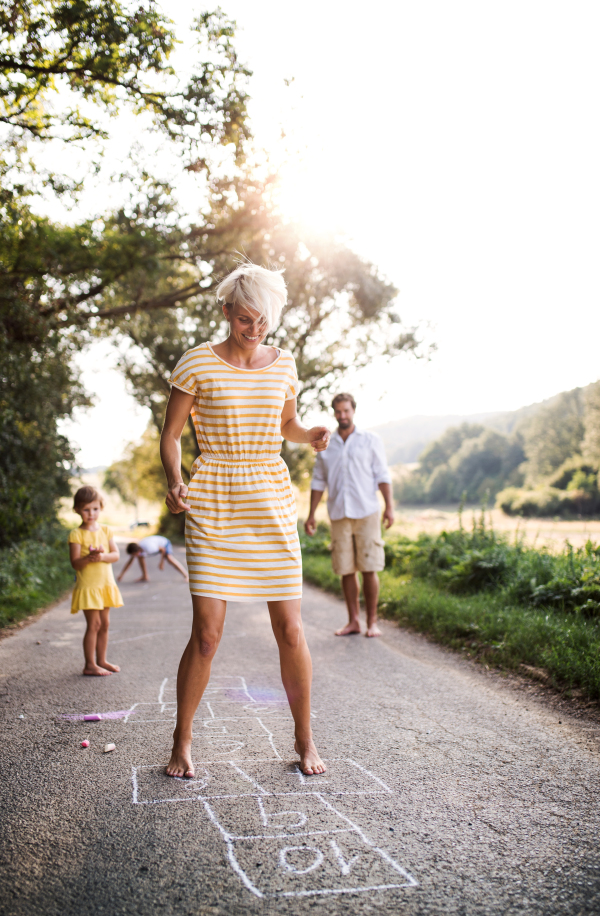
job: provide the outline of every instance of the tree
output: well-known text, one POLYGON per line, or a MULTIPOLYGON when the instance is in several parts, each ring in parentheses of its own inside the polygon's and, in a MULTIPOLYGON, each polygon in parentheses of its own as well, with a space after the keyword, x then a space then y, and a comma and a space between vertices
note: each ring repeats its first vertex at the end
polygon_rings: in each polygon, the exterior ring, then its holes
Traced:
POLYGON ((235 26, 219 11, 199 15, 193 27, 205 52, 186 82, 182 83, 168 61, 177 43, 171 20, 161 14, 153 0, 137 0, 133 3, 102 0, 0 0, 0 83, 2 102, 0 121, 23 135, 45 140, 57 137, 66 141, 107 137, 101 114, 117 115, 125 104, 137 114, 148 110, 158 128, 179 145, 195 151, 209 143, 234 143, 239 149, 246 134, 246 95, 240 81, 248 72, 239 64, 232 40, 235 26), (94 108, 90 114, 80 108, 81 101, 94 108))
POLYGON ((581 388, 559 394, 551 403, 544 406, 528 421, 523 425, 524 449, 527 460, 525 467, 527 485, 535 485, 541 482, 555 471, 569 458, 581 454, 582 442, 584 435, 583 412, 583 400, 581 388))
POLYGON ((584 423, 585 433, 582 448, 583 454, 587 458, 598 468, 600 468, 600 380, 585 389, 584 404, 584 423))
MULTIPOLYGON (((126 276, 132 286, 136 277, 156 275, 158 262, 178 243, 170 188, 142 174, 134 201, 104 219, 90 219, 75 225, 61 225, 37 214, 32 207, 37 192, 75 194, 77 183, 37 169, 35 155, 51 139, 67 143, 106 137, 105 115, 116 115, 126 106, 138 114, 148 112, 156 128, 176 144, 192 172, 208 171, 211 150, 216 144, 235 145, 239 161, 247 132, 244 81, 247 73, 237 60, 232 41, 234 27, 220 11, 200 16, 195 25, 202 53, 190 78, 183 84, 167 62, 175 41, 170 22, 147 0, 131 5, 105 0, 0 2, 0 126, 5 125, 0 140, 0 337, 2 341, 0 381, 0 436, 3 447, 0 468, 2 544, 29 537, 42 517, 52 515, 58 497, 66 493, 74 454, 56 424, 85 400, 70 359, 99 327, 98 296, 110 304, 110 290, 126 276)), ((161 305, 174 305, 187 291, 164 282, 161 305)), ((135 308, 155 307, 156 293, 146 304, 134 293, 135 308)))

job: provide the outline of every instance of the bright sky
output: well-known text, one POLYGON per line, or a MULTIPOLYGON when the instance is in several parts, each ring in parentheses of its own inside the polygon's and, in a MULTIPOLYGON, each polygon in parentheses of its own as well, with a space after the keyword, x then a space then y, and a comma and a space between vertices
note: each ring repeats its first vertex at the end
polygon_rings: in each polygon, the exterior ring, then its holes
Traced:
MULTIPOLYGON (((250 85, 252 122, 257 143, 280 155, 279 133, 284 126, 290 147, 301 152, 284 174, 284 202, 289 211, 319 228, 342 228, 358 251, 373 260, 400 290, 398 309, 408 323, 429 322, 428 336, 439 348, 429 364, 400 357, 388 366, 383 361, 347 381, 359 398, 358 422, 370 426, 415 414, 465 413, 516 408, 600 378, 600 273, 598 269, 600 194, 600 57, 597 52, 600 12, 597 2, 559 3, 552 0, 507 0, 503 3, 370 0, 369 4, 323 0, 289 4, 267 0, 223 0, 223 8, 239 23, 238 52, 255 73, 250 85)), ((97 408, 80 417, 71 434, 83 447, 80 459, 85 466, 104 464, 119 456, 123 441, 141 434, 146 418, 124 395, 121 379, 106 370, 106 354, 100 376, 94 352, 86 358, 86 381, 100 394, 97 408)), ((185 29, 192 4, 187 0, 171 0, 166 10, 185 29)))

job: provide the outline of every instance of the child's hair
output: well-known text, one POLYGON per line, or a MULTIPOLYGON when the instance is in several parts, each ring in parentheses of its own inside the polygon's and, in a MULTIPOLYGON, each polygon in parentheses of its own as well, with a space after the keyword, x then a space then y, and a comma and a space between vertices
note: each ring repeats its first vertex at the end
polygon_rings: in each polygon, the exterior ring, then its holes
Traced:
POLYGON ((130 555, 134 555, 142 549, 139 544, 140 543, 134 542, 130 542, 126 548, 126 552, 130 555))
POLYGON ((74 496, 74 502, 73 507, 75 511, 88 504, 96 500, 99 501, 101 508, 104 508, 104 501, 102 495, 96 488, 87 485, 78 489, 74 496))
POLYGON ((270 270, 249 262, 243 264, 223 279, 217 289, 216 295, 218 300, 222 300, 229 306, 238 305, 246 309, 253 308, 265 319, 269 330, 274 330, 279 322, 281 312, 287 301, 287 288, 282 275, 284 270, 270 270))

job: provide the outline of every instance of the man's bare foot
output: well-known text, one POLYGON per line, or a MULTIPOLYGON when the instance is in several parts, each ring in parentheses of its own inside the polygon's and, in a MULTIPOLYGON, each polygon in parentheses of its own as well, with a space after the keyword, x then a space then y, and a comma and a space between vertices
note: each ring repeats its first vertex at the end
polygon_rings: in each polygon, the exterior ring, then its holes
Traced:
POLYGON ((105 669, 110 672, 115 673, 120 672, 120 667, 106 661, 104 662, 98 662, 98 667, 105 669))
POLYGON ((86 666, 83 670, 83 675, 92 676, 109 676, 112 672, 96 665, 93 666, 86 666))
POLYGON ((149 582, 150 580, 149 578, 145 577, 141 577, 135 580, 134 579, 135 583, 144 582, 149 582))
POLYGON ((294 745, 296 751, 300 757, 300 768, 303 774, 308 776, 313 775, 323 775, 326 771, 326 766, 321 759, 311 737, 306 743, 301 744, 297 739, 294 745))
POLYGON ((335 631, 334 635, 339 636, 345 636, 349 635, 360 634, 361 632, 360 623, 349 623, 341 629, 335 631))
POLYGON ((365 634, 366 637, 378 637, 382 635, 376 623, 369 625, 365 634))
POLYGON ((185 740, 179 740, 174 736, 174 742, 170 761, 166 768, 166 775, 173 777, 194 778, 194 773, 193 764, 191 758, 191 739, 185 740))

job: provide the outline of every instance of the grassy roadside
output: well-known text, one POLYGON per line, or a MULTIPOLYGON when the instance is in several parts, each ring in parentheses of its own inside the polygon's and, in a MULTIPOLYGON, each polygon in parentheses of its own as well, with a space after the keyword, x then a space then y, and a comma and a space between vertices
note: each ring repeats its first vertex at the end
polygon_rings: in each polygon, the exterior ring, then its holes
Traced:
MULTIPOLYGON (((547 672, 548 682, 560 689, 577 689, 591 699, 600 699, 600 618, 550 605, 534 604, 514 600, 514 588, 493 588, 488 581, 482 589, 470 594, 453 594, 443 585, 425 576, 422 565, 418 576, 410 567, 407 571, 396 570, 392 561, 392 569, 387 569, 381 577, 380 612, 382 616, 426 634, 438 642, 490 666, 513 670, 524 664, 547 672)), ((302 536, 304 574, 307 581, 340 595, 339 579, 332 572, 325 530, 321 528, 321 534, 314 543, 302 536)), ((405 546, 414 553, 415 542, 405 546)))
POLYGON ((0 628, 16 623, 33 613, 57 600, 74 583, 74 574, 70 564, 66 528, 59 523, 47 526, 39 532, 39 537, 0 551, 0 628))

